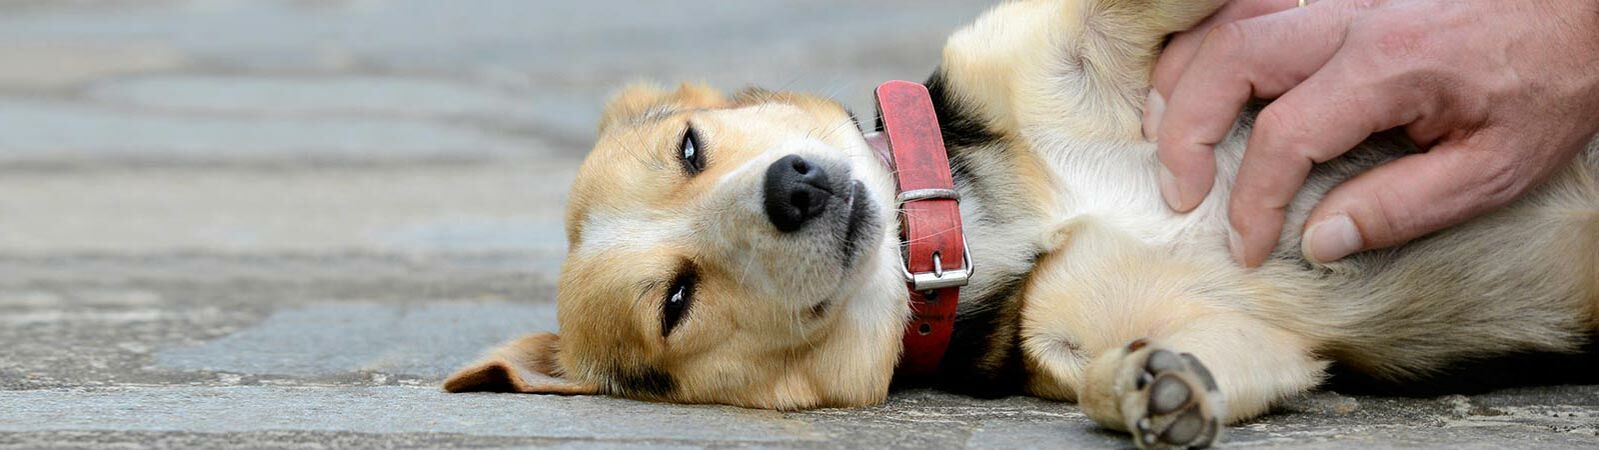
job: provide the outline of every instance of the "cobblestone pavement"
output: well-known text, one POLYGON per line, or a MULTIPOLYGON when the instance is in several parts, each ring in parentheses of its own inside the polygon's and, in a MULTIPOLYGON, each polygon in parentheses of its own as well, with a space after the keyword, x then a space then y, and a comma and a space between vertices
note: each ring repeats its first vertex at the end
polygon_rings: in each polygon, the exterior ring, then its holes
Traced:
MULTIPOLYGON (((886 406, 783 414, 725 407, 660 405, 615 399, 496 395, 443 395, 438 379, 494 343, 521 333, 554 327, 552 281, 563 250, 560 209, 576 162, 587 149, 601 97, 621 83, 641 78, 705 80, 728 89, 750 84, 829 93, 866 113, 870 87, 885 79, 920 79, 932 69, 943 36, 984 8, 984 1, 918 0, 661 1, 365 0, 200 1, 12 0, 0 2, 0 448, 164 446, 401 447, 468 446, 595 447, 1125 447, 1125 437, 1096 429, 1075 406, 1022 398, 979 400, 926 391, 898 392, 886 406)), ((1229 445, 1268 448, 1436 447, 1451 448, 1599 448, 1599 381, 1588 375, 1585 383, 1413 397, 1320 393, 1291 401, 1280 413, 1230 430, 1229 445)), ((1553 370, 1599 372, 1557 364, 1553 370)))

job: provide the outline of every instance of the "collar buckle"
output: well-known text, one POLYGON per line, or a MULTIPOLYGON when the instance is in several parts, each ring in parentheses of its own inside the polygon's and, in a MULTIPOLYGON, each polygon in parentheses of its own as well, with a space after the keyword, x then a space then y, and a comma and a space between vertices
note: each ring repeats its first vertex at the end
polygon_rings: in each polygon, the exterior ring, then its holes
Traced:
POLYGON ((946 270, 942 267, 941 254, 936 251, 933 256, 935 270, 930 272, 913 273, 908 270, 905 259, 899 258, 901 272, 906 282, 910 284, 913 290, 920 291, 926 291, 956 287, 962 287, 968 285, 974 272, 970 256, 969 245, 964 242, 965 236, 962 232, 963 244, 962 266, 957 269, 946 270))
MULTIPOLYGON (((910 284, 913 290, 924 291, 967 286, 974 272, 969 245, 963 229, 961 233, 962 249, 962 265, 957 269, 946 270, 943 265, 940 252, 934 252, 933 257, 934 270, 930 272, 911 273, 908 269, 908 263, 904 257, 899 258, 901 273, 906 282, 910 284)), ((960 199, 959 193, 953 189, 917 189, 899 193, 896 198, 900 207, 909 202, 925 200, 953 200, 958 203, 960 199)), ((908 247, 909 242, 901 242, 902 248, 908 247)), ((908 252, 901 253, 908 256, 908 252)))

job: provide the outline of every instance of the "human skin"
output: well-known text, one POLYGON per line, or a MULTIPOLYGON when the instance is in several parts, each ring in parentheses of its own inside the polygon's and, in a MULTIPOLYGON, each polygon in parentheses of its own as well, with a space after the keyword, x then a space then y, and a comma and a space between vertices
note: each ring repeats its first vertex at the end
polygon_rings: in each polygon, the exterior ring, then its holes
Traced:
POLYGON ((1375 132, 1399 128, 1426 151, 1383 164, 1332 189, 1309 214, 1302 252, 1314 262, 1331 262, 1355 252, 1400 244, 1504 206, 1543 182, 1574 159, 1599 131, 1599 0, 1321 0, 1299 9, 1296 0, 1234 0, 1193 30, 1175 35, 1155 66, 1144 122, 1145 136, 1158 142, 1162 193, 1172 210, 1191 211, 1207 198, 1216 174, 1213 151, 1250 98, 1276 99, 1259 113, 1228 203, 1233 258, 1247 268, 1261 265, 1277 244, 1289 204, 1315 164, 1338 157, 1375 132))

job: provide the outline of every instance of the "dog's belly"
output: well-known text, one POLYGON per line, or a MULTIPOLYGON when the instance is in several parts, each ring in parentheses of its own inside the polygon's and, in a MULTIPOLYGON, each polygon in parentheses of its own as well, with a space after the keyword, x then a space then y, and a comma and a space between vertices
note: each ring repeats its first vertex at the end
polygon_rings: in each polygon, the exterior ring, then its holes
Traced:
MULTIPOLYGON (((1170 251, 1173 256, 1199 258, 1202 263, 1229 263, 1227 203, 1258 108, 1250 108, 1225 140, 1215 147, 1216 178, 1207 198, 1190 213, 1176 213, 1166 206, 1158 188, 1159 163, 1155 143, 1139 142, 1111 143, 1038 133, 1030 140, 1035 146, 1032 150, 1049 167, 1057 193, 1052 220, 1059 225, 1081 218, 1090 218, 1112 226, 1148 245, 1170 251)), ((1396 134, 1378 134, 1342 157, 1314 167, 1288 211, 1276 256, 1304 265, 1298 248, 1300 235, 1311 207, 1336 185, 1368 169, 1416 151, 1415 146, 1396 134)))

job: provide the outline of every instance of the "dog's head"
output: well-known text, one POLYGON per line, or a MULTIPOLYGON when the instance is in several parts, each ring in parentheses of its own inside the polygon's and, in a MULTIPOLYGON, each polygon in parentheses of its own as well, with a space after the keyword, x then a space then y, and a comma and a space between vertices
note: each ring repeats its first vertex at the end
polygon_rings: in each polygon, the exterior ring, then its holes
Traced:
POLYGON ((718 403, 777 409, 871 404, 883 400, 897 359, 906 311, 904 285, 900 273, 893 179, 865 141, 855 119, 837 102, 809 95, 748 90, 728 98, 706 87, 686 84, 674 91, 634 85, 616 96, 605 110, 597 144, 579 171, 570 197, 567 218, 568 252, 558 284, 558 311, 561 333, 531 336, 503 347, 488 359, 452 376, 445 388, 452 391, 483 390, 570 394, 595 393, 685 403, 718 403))

